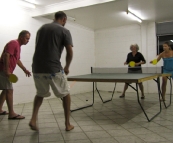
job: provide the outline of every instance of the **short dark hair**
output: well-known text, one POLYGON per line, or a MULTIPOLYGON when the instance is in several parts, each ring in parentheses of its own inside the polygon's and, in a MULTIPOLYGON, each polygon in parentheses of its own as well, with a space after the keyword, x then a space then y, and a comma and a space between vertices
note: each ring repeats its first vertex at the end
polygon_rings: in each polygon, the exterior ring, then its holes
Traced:
POLYGON ((63 11, 59 11, 55 13, 55 20, 62 19, 65 17, 67 17, 67 16, 63 11))
POLYGON ((18 38, 25 36, 27 34, 31 35, 30 34, 30 32, 26 30, 23 30, 19 33, 18 38))

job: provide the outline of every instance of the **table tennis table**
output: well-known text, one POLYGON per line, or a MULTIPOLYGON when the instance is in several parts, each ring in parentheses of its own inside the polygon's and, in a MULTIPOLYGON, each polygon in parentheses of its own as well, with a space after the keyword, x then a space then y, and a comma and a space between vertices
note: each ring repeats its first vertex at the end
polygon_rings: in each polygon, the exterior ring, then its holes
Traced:
MULTIPOLYGON (((112 100, 115 91, 116 85, 116 83, 127 83, 130 87, 136 91, 137 96, 137 100, 142 110, 148 121, 149 122, 157 116, 161 111, 161 100, 160 102, 161 96, 160 81, 160 77, 167 76, 170 80, 170 86, 171 84, 170 93, 170 103, 171 105, 172 87, 172 83, 170 78, 169 77, 172 75, 168 73, 167 74, 159 73, 139 73, 141 74, 133 73, 93 73, 89 74, 74 76, 70 76, 66 79, 68 79, 68 81, 85 82, 92 82, 93 84, 93 99, 92 104, 82 107, 72 110, 71 110, 72 112, 78 110, 89 107, 93 106, 94 102, 94 90, 96 89, 103 103, 105 103, 112 100), (138 87, 138 83, 141 83, 149 80, 153 80, 156 82, 158 90, 158 100, 160 105, 159 108, 159 112, 149 119, 149 118, 141 103, 139 95, 138 87), (103 101, 98 89, 97 88, 97 82, 110 82, 115 83, 114 90, 113 88, 112 96, 110 100, 103 101), (135 87, 131 85, 131 83, 135 83, 136 86, 135 87)), ((167 109, 168 105, 167 107, 164 101, 164 103, 164 104, 167 109)))

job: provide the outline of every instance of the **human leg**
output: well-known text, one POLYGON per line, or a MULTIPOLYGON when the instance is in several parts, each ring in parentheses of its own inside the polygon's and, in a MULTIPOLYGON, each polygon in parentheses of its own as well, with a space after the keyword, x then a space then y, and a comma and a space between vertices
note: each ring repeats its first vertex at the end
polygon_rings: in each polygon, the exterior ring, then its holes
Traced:
POLYGON ((128 84, 125 83, 123 92, 121 96, 118 97, 123 98, 125 97, 125 93, 128 88, 128 84))
POLYGON ((36 123, 39 109, 43 101, 44 96, 45 97, 49 97, 51 95, 49 91, 50 87, 49 89, 49 84, 47 79, 48 79, 49 74, 39 74, 39 73, 37 74, 33 73, 33 76, 36 89, 36 95, 34 99, 33 108, 32 116, 30 122, 29 121, 29 126, 30 126, 32 130, 38 130, 37 124, 36 123))
POLYGON ((167 83, 167 77, 162 77, 162 97, 163 99, 160 100, 166 101, 165 100, 166 89, 167 83))
POLYGON ((70 130, 74 129, 74 126, 70 124, 70 111, 71 113, 70 108, 71 104, 70 91, 70 86, 68 84, 66 75, 62 72, 58 72, 60 73, 56 73, 53 77, 52 75, 52 80, 50 84, 53 91, 56 97, 57 96, 58 98, 62 98, 63 102, 64 113, 65 119, 65 129, 66 131, 70 131, 70 130))
POLYGON ((9 118, 7 119, 23 119, 26 117, 17 114, 14 112, 13 105, 13 89, 7 89, 5 90, 6 96, 6 100, 9 112, 9 118))
POLYGON ((74 127, 74 126, 70 124, 70 111, 71 99, 69 93, 67 96, 63 97, 63 104, 65 119, 65 125, 66 129, 64 130, 69 131, 75 128, 74 127))
MULTIPOLYGON (((2 113, 2 115, 7 113, 7 112, 2 110, 3 105, 7 97, 6 98, 7 90, 9 91, 8 94, 10 93, 10 88, 12 91, 13 88, 12 83, 9 81, 4 72, 0 71, 0 89, 2 89, 2 91, 0 95, 0 113, 2 113)), ((12 106, 13 108, 13 104, 12 102, 12 106)), ((13 94, 12 92, 11 94, 13 94)))
POLYGON ((4 112, 2 109, 4 103, 6 98, 6 94, 5 90, 2 90, 1 94, 0 95, 0 113, 4 112))
POLYGON ((38 130, 38 128, 36 124, 37 116, 38 116, 38 112, 43 100, 43 97, 35 96, 33 108, 33 111, 31 119, 29 125, 30 126, 32 130, 38 130))
POLYGON ((144 84, 140 83, 138 85, 141 91, 141 99, 144 99, 145 98, 144 94, 144 90, 143 85, 144 84))

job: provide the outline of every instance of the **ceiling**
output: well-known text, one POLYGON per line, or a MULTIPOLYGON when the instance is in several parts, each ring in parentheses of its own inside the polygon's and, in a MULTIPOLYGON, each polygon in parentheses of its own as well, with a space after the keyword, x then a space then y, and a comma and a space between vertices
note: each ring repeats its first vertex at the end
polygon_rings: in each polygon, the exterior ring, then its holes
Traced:
MULTIPOLYGON (((64 10, 64 12, 69 16, 67 17, 72 17, 76 20, 72 22, 74 22, 83 26, 87 27, 91 29, 96 30, 113 27, 118 27, 123 25, 127 25, 136 23, 139 24, 137 21, 135 21, 128 17, 126 13, 127 9, 131 9, 136 15, 142 19, 143 19, 143 22, 155 21, 156 22, 173 21, 173 0, 114 0, 116 1, 105 2, 107 3, 97 4, 83 7, 73 8, 75 9, 64 10)), ((69 2, 72 0, 36 0, 36 3, 37 1, 39 7, 43 7, 53 5, 60 3, 60 4, 69 2)), ((54 19, 54 14, 56 11, 53 12, 41 15, 42 16, 49 19, 54 19)), ((87 0, 90 1, 92 0, 87 0)), ((58 7, 57 10, 58 12, 58 7)))
MULTIPOLYGON (((51 5, 57 3, 59 3, 64 2, 69 0, 35 0, 35 4, 38 6, 46 6, 51 5)), ((26 1, 28 0, 23 0, 26 1)))

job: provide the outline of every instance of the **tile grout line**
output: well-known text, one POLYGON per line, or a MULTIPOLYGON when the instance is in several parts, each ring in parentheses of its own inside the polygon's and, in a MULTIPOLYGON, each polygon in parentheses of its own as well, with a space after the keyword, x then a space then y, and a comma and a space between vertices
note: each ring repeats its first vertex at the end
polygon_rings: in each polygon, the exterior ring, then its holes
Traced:
MULTIPOLYGON (((57 124, 62 136, 64 143, 65 141, 65 140, 61 130, 57 120, 55 117, 55 115, 52 109, 51 105, 49 101, 49 100, 48 98, 48 102, 52 112, 57 124)), ((62 101, 62 100, 61 99, 61 101, 62 101)), ((63 109, 63 106, 62 107, 63 109)))
MULTIPOLYGON (((84 130, 83 132, 83 130, 74 118, 72 116, 73 119, 81 129, 82 131, 86 136, 89 140, 90 141, 92 142, 85 132, 84 130)), ((75 97, 77 98, 83 102, 79 97, 75 97)), ((83 112, 84 114, 88 116, 84 111, 83 112)), ((78 107, 76 104, 75 105, 78 107)), ((90 118, 92 119, 91 116, 90 118)))
MULTIPOLYGON (((20 120, 18 120, 18 123, 13 137, 12 143, 14 142, 15 136, 20 122, 20 120)), ((22 112, 20 113, 23 113, 24 108, 25 104, 23 104, 22 112)))

